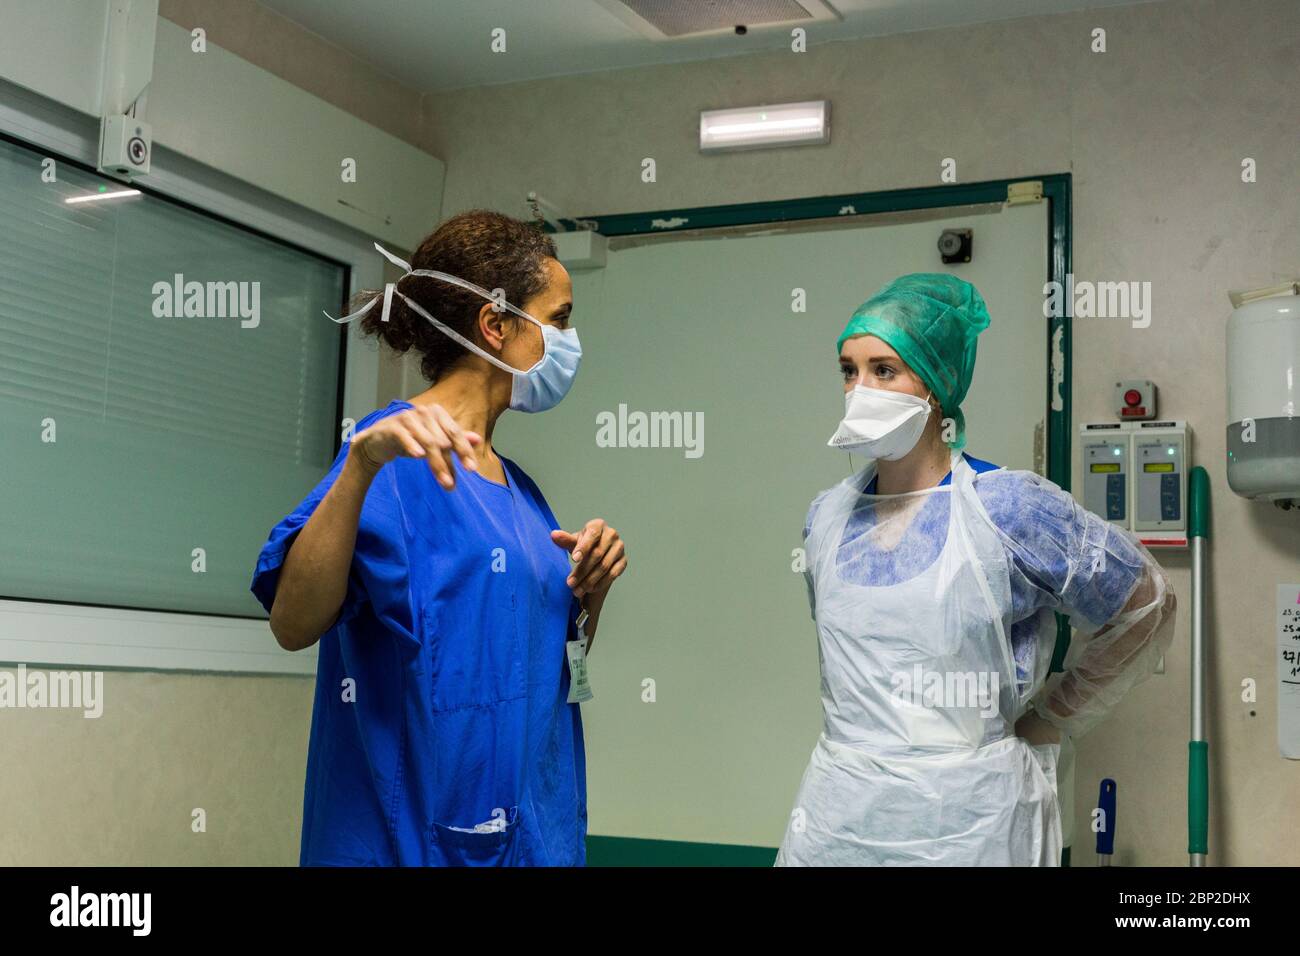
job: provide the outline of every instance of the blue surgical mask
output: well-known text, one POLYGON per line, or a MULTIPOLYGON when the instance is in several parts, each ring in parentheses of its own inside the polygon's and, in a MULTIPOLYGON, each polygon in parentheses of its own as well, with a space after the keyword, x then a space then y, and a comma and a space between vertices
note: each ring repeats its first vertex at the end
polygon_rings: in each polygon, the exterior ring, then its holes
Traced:
MULTIPOLYGON (((526 412, 538 412, 547 410, 558 404, 570 390, 579 368, 582 353, 577 331, 571 328, 563 329, 554 326, 537 323, 541 329, 543 337, 544 355, 533 367, 523 373, 514 369, 510 408, 526 412)), ((474 350, 491 361, 491 357, 479 350, 474 350)))
MULTIPOLYGON (((579 368, 582 352, 576 329, 563 329, 543 323, 502 298, 467 280, 435 270, 411 270, 408 264, 385 250, 376 243, 375 248, 388 259, 405 270, 406 274, 436 278, 472 291, 538 326, 543 336, 543 357, 529 369, 519 370, 502 362, 430 314, 416 302, 398 290, 395 283, 386 283, 383 301, 383 321, 387 320, 393 294, 400 296, 407 305, 445 334, 490 363, 512 374, 511 409, 527 412, 541 412, 556 406, 570 390, 579 368)), ((374 299, 359 311, 332 321, 341 323, 351 321, 365 314, 379 299, 374 299)))

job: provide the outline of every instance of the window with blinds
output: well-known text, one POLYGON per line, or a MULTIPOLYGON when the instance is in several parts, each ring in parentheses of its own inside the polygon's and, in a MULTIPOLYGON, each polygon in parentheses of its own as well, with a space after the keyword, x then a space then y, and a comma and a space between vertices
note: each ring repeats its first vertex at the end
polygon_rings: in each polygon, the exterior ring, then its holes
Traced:
POLYGON ((347 287, 346 267, 152 194, 109 197, 124 185, 15 143, 0 140, 0 597, 239 616, 265 616, 248 588, 256 557, 270 527, 297 504, 330 466, 338 431, 342 331, 321 313, 337 314, 347 287))

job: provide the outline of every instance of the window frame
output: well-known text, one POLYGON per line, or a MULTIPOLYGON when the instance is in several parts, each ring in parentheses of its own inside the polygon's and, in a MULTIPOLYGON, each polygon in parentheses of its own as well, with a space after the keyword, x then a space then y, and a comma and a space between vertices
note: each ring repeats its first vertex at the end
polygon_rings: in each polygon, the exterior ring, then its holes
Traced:
MULTIPOLYGON (((265 619, 0 598, 0 663, 39 666, 304 675, 316 674, 317 647, 290 653, 279 648, 265 619)), ((383 265, 369 237, 155 144, 150 173, 135 185, 204 213, 329 259, 347 268, 347 298, 362 289, 382 287, 383 265)), ((9 82, 0 79, 0 133, 53 158, 95 168, 98 151, 99 120, 56 103, 9 82)), ((360 419, 377 407, 380 357, 376 342, 362 338, 355 324, 347 331, 338 416, 360 419)), ((250 580, 255 556, 249 556, 250 580)))

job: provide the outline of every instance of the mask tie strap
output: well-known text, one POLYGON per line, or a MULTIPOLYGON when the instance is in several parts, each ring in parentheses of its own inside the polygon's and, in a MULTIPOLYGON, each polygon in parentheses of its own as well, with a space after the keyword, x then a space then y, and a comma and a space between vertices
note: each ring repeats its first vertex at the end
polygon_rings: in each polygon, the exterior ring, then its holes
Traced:
MULTIPOLYGON (((324 315, 332 321, 338 324, 345 324, 366 315, 374 305, 377 299, 373 299, 360 309, 347 315, 336 318, 323 311, 324 315)), ((388 322, 390 316, 392 296, 396 288, 396 283, 386 283, 382 303, 382 314, 381 321, 388 322)), ((405 274, 410 274, 411 270, 408 263, 386 250, 376 242, 373 247, 389 261, 403 270, 405 274)))
MULTIPOLYGON (((505 309, 533 323, 545 331, 544 324, 504 299, 468 280, 435 270, 412 270, 409 263, 401 259, 375 242, 373 247, 386 259, 405 273, 397 281, 412 275, 434 277, 474 292, 505 309)), ((405 295, 396 289, 396 282, 385 284, 382 305, 381 322, 389 322, 393 293, 399 296, 418 313, 461 344, 504 370, 514 373, 521 371, 497 360, 480 349, 450 328, 434 318, 405 295)), ((364 306, 355 312, 336 318, 323 311, 324 315, 336 324, 345 324, 366 315, 379 299, 373 298, 364 306)))
MULTIPOLYGON (((490 363, 512 374, 524 374, 532 369, 525 370, 517 369, 497 359, 463 336, 454 329, 436 319, 418 304, 401 292, 395 290, 397 295, 403 299, 409 307, 451 338, 472 352, 480 356, 490 363)), ((544 359, 544 355, 533 367, 539 366, 544 359)))
MULTIPOLYGON (((393 294, 396 289, 396 283, 385 283, 382 307, 381 322, 389 322, 393 294)), ((403 278, 411 273, 411 267, 408 263, 386 250, 376 242, 374 246, 377 251, 389 261, 404 271, 403 278)))
POLYGON ((408 274, 412 271, 409 264, 386 250, 376 242, 373 247, 389 261, 403 270, 403 272, 408 274))
POLYGON ((512 304, 503 298, 480 286, 465 279, 435 270, 422 270, 410 270, 409 275, 433 277, 439 279, 476 293, 494 304, 511 312, 539 326, 544 325, 532 316, 512 304))
POLYGON ((377 299, 370 299, 372 300, 360 309, 352 313, 337 318, 322 309, 322 314, 337 324, 346 324, 367 314, 374 305, 377 299))

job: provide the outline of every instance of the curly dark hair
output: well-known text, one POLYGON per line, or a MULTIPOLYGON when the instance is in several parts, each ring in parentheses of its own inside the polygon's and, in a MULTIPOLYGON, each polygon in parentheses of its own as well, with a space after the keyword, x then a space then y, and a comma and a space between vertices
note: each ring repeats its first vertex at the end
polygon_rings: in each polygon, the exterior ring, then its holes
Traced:
MULTIPOLYGON (((488 209, 473 209, 451 217, 420 243, 410 260, 412 269, 438 270, 462 278, 489 290, 502 289, 508 302, 519 306, 546 288, 545 258, 558 258, 553 240, 537 226, 488 209)), ((362 333, 378 337, 399 354, 413 349, 421 355, 421 373, 431 384, 472 353, 409 308, 399 296, 392 297, 389 322, 382 322, 381 301, 360 320, 362 333)), ((406 276, 397 287, 435 317, 474 343, 482 345, 477 329, 477 317, 486 300, 478 294, 441 280, 425 276, 406 276)), ((354 296, 350 310, 357 310, 376 297, 382 300, 383 290, 363 290, 354 296)), ((507 311, 504 316, 519 319, 507 311)))

